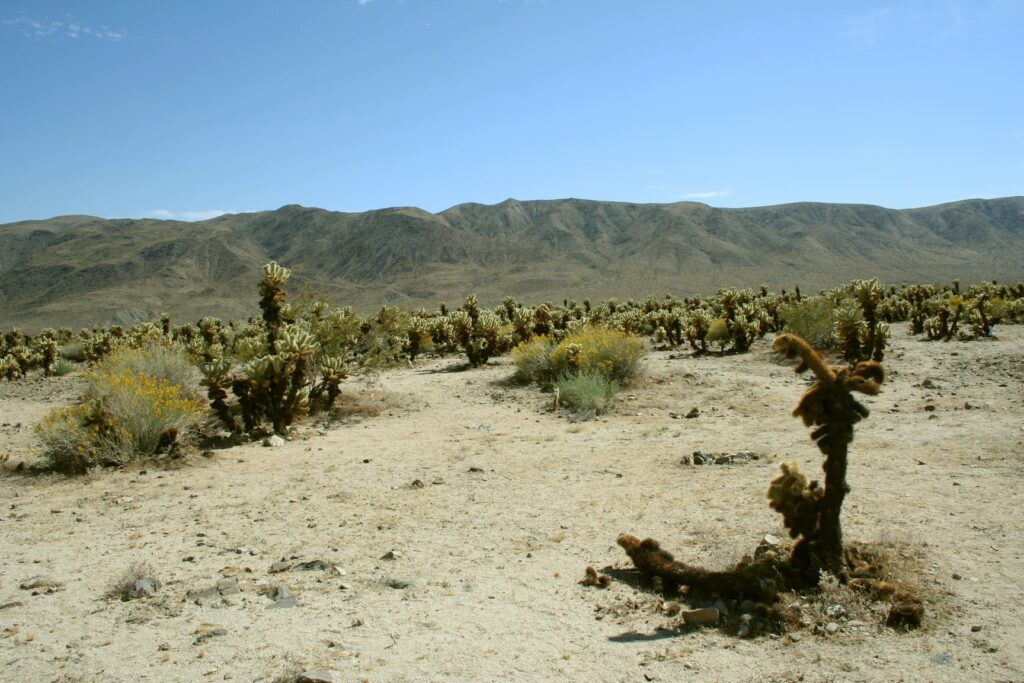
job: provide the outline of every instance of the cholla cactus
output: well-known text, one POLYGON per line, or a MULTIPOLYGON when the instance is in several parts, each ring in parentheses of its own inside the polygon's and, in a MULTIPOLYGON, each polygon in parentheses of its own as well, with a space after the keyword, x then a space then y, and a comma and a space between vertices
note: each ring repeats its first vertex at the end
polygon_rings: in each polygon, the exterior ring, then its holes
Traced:
POLYGON ((692 348, 699 353, 707 353, 708 334, 714 320, 710 313, 706 310, 701 308, 693 311, 687 316, 687 325, 685 331, 685 335, 692 348))
POLYGON ((825 482, 822 490, 815 481, 808 484, 795 466, 784 466, 782 474, 773 482, 769 492, 772 507, 781 512, 792 537, 798 539, 793 549, 791 562, 809 583, 816 584, 821 571, 827 571, 838 577, 845 575, 840 515, 843 501, 849 489, 846 480, 848 446, 853 441, 853 426, 868 415, 868 410, 854 398, 852 392, 876 395, 884 378, 884 371, 876 361, 859 362, 854 368, 834 368, 827 365, 821 355, 803 339, 789 333, 776 336, 774 347, 777 352, 800 361, 796 368, 797 373, 812 370, 818 380, 801 398, 792 415, 801 417, 806 426, 816 427, 810 436, 825 456, 825 482))
POLYGON ((413 317, 410 321, 407 331, 407 335, 406 352, 408 353, 410 362, 415 362, 416 357, 420 352, 424 344, 431 340, 431 328, 425 319, 421 317, 413 317))
POLYGON ((332 408, 340 392, 340 384, 348 375, 348 366, 344 358, 338 357, 327 357, 320 362, 321 382, 311 391, 311 398, 317 398, 322 395, 326 394, 325 407, 328 411, 332 408))
POLYGON ((842 304, 833 311, 834 337, 842 350, 844 359, 851 363, 855 363, 862 359, 862 339, 866 336, 867 326, 861 315, 860 310, 851 301, 842 304))
POLYGON ((203 363, 200 367, 203 377, 200 383, 207 388, 207 395, 211 402, 211 408, 224 425, 232 432, 239 430, 237 423, 231 412, 227 402, 228 397, 227 390, 232 384, 235 378, 230 374, 231 362, 223 358, 214 360, 203 363))
POLYGON ((274 262, 270 262, 264 266, 264 277, 259 284, 259 292, 261 296, 259 304, 263 314, 263 318, 267 326, 269 344, 272 345, 276 339, 279 328, 283 322, 282 309, 287 294, 283 287, 291 275, 291 271, 274 262))

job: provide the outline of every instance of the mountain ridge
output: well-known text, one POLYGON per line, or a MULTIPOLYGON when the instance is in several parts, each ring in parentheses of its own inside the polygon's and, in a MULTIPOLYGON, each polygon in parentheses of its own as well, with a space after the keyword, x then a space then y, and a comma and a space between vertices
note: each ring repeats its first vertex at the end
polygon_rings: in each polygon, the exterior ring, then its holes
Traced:
POLYGON ((213 314, 230 319, 255 314, 260 265, 273 259, 293 269, 292 293, 311 285, 337 303, 368 311, 385 304, 435 307, 442 300, 453 304, 472 291, 489 304, 508 294, 526 301, 700 293, 728 286, 793 287, 810 291, 871 275, 891 283, 1024 278, 1024 196, 994 199, 968 199, 927 207, 892 209, 871 205, 803 202, 726 210, 697 202, 650 204, 579 199, 531 200, 507 199, 497 204, 462 203, 434 214, 416 207, 391 207, 360 212, 338 212, 290 204, 276 210, 224 215, 197 223, 160 219, 111 219, 74 215, 0 225, 0 327, 128 323, 154 318, 165 310, 178 320, 213 314))

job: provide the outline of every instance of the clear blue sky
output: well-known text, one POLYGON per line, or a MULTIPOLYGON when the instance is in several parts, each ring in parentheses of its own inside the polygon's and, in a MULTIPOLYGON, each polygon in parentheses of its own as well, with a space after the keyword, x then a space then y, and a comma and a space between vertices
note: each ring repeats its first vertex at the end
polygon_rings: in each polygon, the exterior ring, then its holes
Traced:
POLYGON ((1024 1, 926 0, 918 2, 606 0, 129 0, 100 2, 0 0, 0 222, 75 213, 115 217, 206 217, 217 213, 272 209, 291 202, 346 212, 406 204, 437 211, 461 202, 572 197, 640 202, 703 201, 715 206, 754 206, 798 201, 861 202, 901 208, 969 198, 1024 194, 1024 1))

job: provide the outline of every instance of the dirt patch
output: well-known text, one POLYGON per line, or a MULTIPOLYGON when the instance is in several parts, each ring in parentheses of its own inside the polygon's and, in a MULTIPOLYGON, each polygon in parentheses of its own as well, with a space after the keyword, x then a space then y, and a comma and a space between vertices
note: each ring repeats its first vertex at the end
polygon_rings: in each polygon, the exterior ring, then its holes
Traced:
MULTIPOLYGON (((767 341, 741 356, 691 358, 684 352, 653 352, 646 362, 646 381, 623 391, 615 411, 591 422, 571 423, 536 388, 508 386, 512 368, 504 357, 478 370, 443 372, 462 363, 458 358, 431 359, 380 375, 380 391, 403 400, 368 417, 349 417, 330 428, 311 420, 281 447, 239 446, 175 470, 129 468, 75 479, 10 475, 1 478, 0 657, 11 680, 271 680, 293 670, 334 669, 346 680, 394 681, 451 680, 1003 681, 1023 679, 1024 472, 1024 328, 1004 327, 993 341, 929 343, 896 332, 882 394, 862 399, 873 414, 859 425, 851 448, 843 525, 847 542, 881 546, 905 561, 927 601, 923 628, 907 632, 885 627, 838 585, 800 609, 809 621, 789 634, 743 638, 713 627, 685 624, 681 615, 707 606, 665 597, 627 577, 632 565, 615 540, 620 532, 659 539, 680 561, 724 570, 768 535, 787 539, 780 517, 768 507, 765 491, 780 462, 794 461, 808 474, 820 473, 820 455, 791 411, 809 382, 769 356, 767 341), (154 594, 123 602, 105 598, 111 586, 134 563, 146 562, 161 584, 154 594), (693 452, 759 456, 694 466, 693 452), (607 588, 579 585, 587 564, 611 578, 607 588), (234 581, 204 605, 186 597, 234 581), (35 578, 64 586, 58 591, 20 589, 35 578)), ((32 447, 31 425, 55 405, 75 399, 74 377, 2 385, 0 449, 20 458, 32 447)))

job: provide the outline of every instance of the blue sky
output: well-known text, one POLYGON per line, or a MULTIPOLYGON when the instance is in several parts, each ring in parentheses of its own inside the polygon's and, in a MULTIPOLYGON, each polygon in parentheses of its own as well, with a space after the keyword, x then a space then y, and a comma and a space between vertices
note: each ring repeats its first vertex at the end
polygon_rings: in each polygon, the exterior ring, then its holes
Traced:
POLYGON ((611 0, 228 0, 0 1, 0 222, 68 214, 196 219, 226 212, 272 209, 291 202, 347 212, 408 204, 436 212, 458 203, 570 197, 641 202, 703 201, 715 206, 754 206, 799 201, 857 202, 904 208, 967 198, 1024 195, 1024 2, 983 0, 902 2, 611 0))

